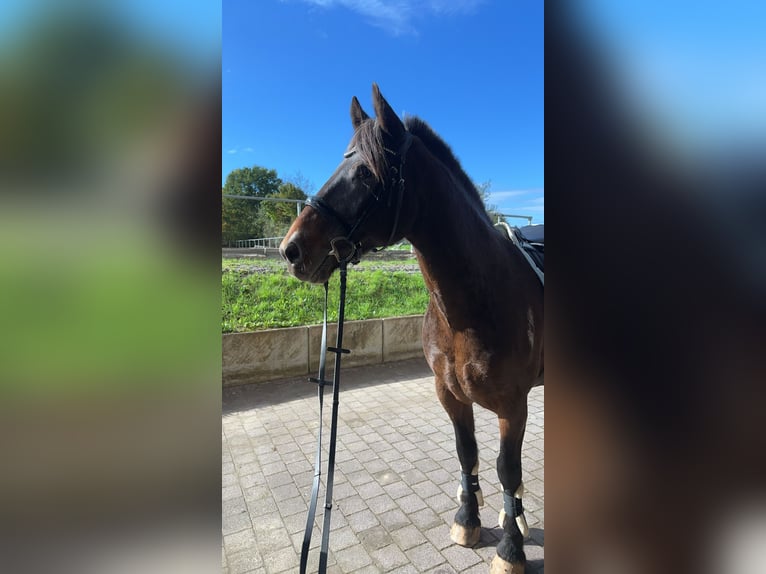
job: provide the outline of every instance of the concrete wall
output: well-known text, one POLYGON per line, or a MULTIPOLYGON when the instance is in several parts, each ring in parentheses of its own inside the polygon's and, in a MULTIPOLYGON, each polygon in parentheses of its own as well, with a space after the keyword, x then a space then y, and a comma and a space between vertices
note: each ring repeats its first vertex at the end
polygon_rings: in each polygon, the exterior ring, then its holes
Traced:
MULTIPOLYGON (((268 330, 245 333, 225 334, 222 341, 223 385, 229 386, 266 381, 305 374, 315 376, 318 368, 321 339, 321 325, 268 330)), ((390 318, 345 322, 343 346, 352 352, 343 357, 343 366, 355 366, 400 360, 422 356, 421 334, 423 315, 390 318)), ((328 345, 334 347, 337 325, 328 325, 328 345)), ((334 363, 334 353, 327 353, 328 367, 334 363)))

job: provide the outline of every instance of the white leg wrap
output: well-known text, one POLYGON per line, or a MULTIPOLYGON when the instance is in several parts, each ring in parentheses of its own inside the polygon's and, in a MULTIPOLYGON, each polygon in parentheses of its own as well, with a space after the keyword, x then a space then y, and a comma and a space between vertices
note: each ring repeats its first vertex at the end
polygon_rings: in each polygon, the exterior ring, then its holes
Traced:
MULTIPOLYGON (((529 528, 524 513, 523 513, 515 518, 516 524, 520 531, 523 537, 527 537, 529 533, 529 528)), ((521 500, 524 492, 523 481, 515 492, 514 497, 521 500)), ((501 509, 499 516, 499 527, 502 528, 506 514, 505 510, 501 509)))
POLYGON ((522 515, 516 517, 516 523, 521 533, 524 538, 528 537, 529 533, 529 528, 524 514, 520 514, 522 515))
MULTIPOLYGON (((481 488, 475 492, 477 502, 479 507, 483 507, 484 503, 483 494, 481 488)), ((463 492, 462 484, 459 483, 456 496, 459 504, 461 503, 461 496, 463 492)), ((471 474, 473 476, 478 476, 479 465, 478 461, 473 468, 471 474)))
MULTIPOLYGON (((475 492, 476 497, 477 501, 479 507, 483 507, 484 503, 483 494, 480 487, 479 490, 475 492)), ((461 496, 463 492, 462 485, 458 485, 457 494, 457 499, 458 503, 461 503, 461 496)))

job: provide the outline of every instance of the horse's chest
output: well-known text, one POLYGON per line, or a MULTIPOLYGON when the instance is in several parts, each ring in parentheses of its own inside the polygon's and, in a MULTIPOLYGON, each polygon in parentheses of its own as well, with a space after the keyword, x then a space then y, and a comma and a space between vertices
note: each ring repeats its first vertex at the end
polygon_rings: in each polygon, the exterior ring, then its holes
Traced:
POLYGON ((435 375, 440 378, 452 393, 456 397, 465 402, 482 402, 477 400, 489 383, 492 372, 497 369, 493 358, 496 354, 492 350, 482 343, 475 333, 469 331, 464 333, 443 332, 424 335, 424 349, 426 358, 435 375))
POLYGON ((485 386, 490 378, 490 374, 495 368, 492 350, 483 345, 469 334, 456 337, 451 358, 451 369, 456 382, 466 391, 485 386))

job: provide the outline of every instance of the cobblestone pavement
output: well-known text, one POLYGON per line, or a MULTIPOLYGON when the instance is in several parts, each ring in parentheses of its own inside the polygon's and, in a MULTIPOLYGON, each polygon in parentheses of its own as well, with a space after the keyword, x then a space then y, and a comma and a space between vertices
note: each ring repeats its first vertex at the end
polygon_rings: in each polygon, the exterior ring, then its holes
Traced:
MULTIPOLYGON (((483 527, 481 541, 472 549, 453 544, 448 535, 457 506, 455 496, 460 477, 452 427, 435 394, 432 375, 422 359, 344 369, 341 384, 335 482, 328 573, 376 573, 487 574, 501 532, 496 521, 502 506, 502 490, 494 468, 499 445, 497 418, 490 412, 475 405, 476 436, 480 451, 480 482, 486 503, 481 512, 483 527)), ((299 557, 312 481, 318 423, 317 388, 302 378, 224 389, 222 432, 222 570, 229 574, 298 572, 299 557)), ((527 428, 523 450, 524 502, 531 535, 524 544, 528 559, 527 574, 542 573, 544 552, 543 467, 543 387, 537 387, 530 395, 527 428)), ((323 481, 309 563, 309 572, 317 572, 324 491, 323 481)), ((328 387, 325 393, 325 446, 328 442, 332 392, 328 387)))

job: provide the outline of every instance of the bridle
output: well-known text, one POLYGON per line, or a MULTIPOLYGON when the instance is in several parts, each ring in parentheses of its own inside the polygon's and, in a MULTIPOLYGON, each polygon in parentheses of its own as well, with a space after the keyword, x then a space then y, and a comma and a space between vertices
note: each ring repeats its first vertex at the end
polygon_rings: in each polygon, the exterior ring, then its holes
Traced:
MULTIPOLYGON (((391 207, 392 197, 396 190, 396 206, 393 227, 386 245, 390 244, 397 231, 405 184, 403 173, 407 152, 412 142, 412 135, 407 132, 398 153, 387 149, 385 151, 401 158, 399 168, 391 167, 393 174, 390 187, 385 186, 380 194, 371 193, 355 223, 350 225, 329 205, 321 198, 310 199, 306 203, 323 216, 339 224, 346 234, 331 240, 331 250, 326 257, 335 256, 339 263, 340 281, 340 293, 338 311, 338 325, 336 335, 336 345, 332 347, 327 346, 328 324, 327 319, 328 283, 324 282, 325 300, 318 377, 308 379, 318 385, 319 415, 319 424, 313 482, 300 558, 300 574, 306 574, 309 552, 320 486, 322 442, 322 418, 324 387, 332 384, 333 397, 325 495, 324 513, 318 573, 324 574, 327 568, 334 474, 341 363, 342 355, 351 351, 342 347, 347 269, 348 264, 358 262, 361 255, 361 242, 354 241, 354 234, 380 204, 386 191, 388 196, 387 207, 391 207), (335 353, 335 365, 332 382, 325 380, 326 355, 327 351, 335 353)), ((356 147, 343 154, 347 159, 356 153, 356 147)))
MULTIPOLYGON (((359 228, 382 203, 383 195, 387 196, 387 208, 391 208, 395 196, 396 202, 392 230, 384 247, 390 245, 397 232, 405 187, 404 170, 407 153, 411 145, 413 137, 411 133, 407 131, 398 152, 384 148, 387 153, 400 157, 399 167, 391 167, 392 176, 389 185, 384 184, 382 192, 377 195, 372 191, 364 203, 360 214, 351 226, 341 215, 322 198, 316 197, 307 200, 306 205, 311 207, 325 218, 338 224, 344 231, 345 235, 334 238, 330 241, 331 249, 327 256, 334 255, 338 261, 345 260, 352 263, 358 263, 361 257, 361 241, 354 240, 354 235, 359 228)), ((351 157, 358 152, 356 146, 344 153, 344 158, 351 157)))

